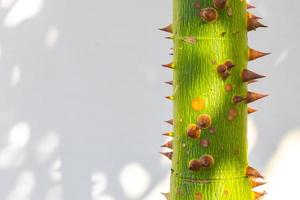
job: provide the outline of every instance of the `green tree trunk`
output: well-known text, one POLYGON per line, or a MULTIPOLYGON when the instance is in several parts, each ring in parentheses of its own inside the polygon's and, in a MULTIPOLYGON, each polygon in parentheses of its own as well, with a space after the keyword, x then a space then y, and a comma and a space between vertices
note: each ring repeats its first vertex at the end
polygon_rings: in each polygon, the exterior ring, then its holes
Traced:
POLYGON ((265 77, 246 69, 248 60, 253 60, 267 54, 248 48, 247 32, 265 26, 258 22, 258 18, 246 12, 248 6, 245 0, 173 0, 173 24, 161 30, 172 33, 170 37, 174 42, 174 55, 173 62, 163 66, 173 69, 174 80, 166 83, 173 85, 173 96, 166 97, 174 102, 173 114, 174 119, 167 122, 173 125, 173 132, 165 135, 172 136, 173 140, 162 146, 173 149, 173 152, 162 153, 172 160, 171 179, 171 191, 165 196, 170 200, 250 200, 260 198, 264 193, 253 192, 252 188, 264 183, 257 182, 255 178, 262 178, 258 171, 248 166, 247 143, 247 114, 256 111, 246 105, 267 95, 247 91, 247 84, 254 82, 256 79, 265 77))

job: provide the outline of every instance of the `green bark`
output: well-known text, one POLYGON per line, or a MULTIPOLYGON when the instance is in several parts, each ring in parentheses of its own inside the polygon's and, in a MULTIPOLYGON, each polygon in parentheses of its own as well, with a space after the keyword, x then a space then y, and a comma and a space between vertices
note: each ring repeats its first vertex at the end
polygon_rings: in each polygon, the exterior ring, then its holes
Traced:
POLYGON ((248 165, 246 128, 247 122, 247 100, 238 97, 247 97, 247 83, 243 82, 241 75, 243 70, 247 68, 247 63, 249 59, 247 37, 247 2, 240 0, 228 0, 226 6, 220 9, 215 6, 213 0, 200 0, 198 4, 196 0, 173 0, 173 11, 172 38, 174 42, 173 75, 173 91, 174 113, 173 146, 171 184, 171 189, 168 195, 168 200, 251 200, 256 198, 252 190, 251 180, 246 171, 248 165), (196 169, 191 169, 191 161, 196 160, 201 161, 201 157, 207 155, 211 157, 214 162, 196 169), (217 16, 212 12, 210 16, 217 19, 211 21, 198 15, 207 8, 215 8, 209 11, 216 11, 217 16), (200 115, 210 116, 211 122, 207 127, 202 127, 197 120, 200 115), (218 72, 219 67, 223 65, 229 60, 235 66, 222 73, 218 72), (200 138, 197 134, 197 129, 189 138, 188 129, 192 124, 196 124, 200 129, 201 133, 200 138), (193 103, 199 104, 193 106, 193 103))

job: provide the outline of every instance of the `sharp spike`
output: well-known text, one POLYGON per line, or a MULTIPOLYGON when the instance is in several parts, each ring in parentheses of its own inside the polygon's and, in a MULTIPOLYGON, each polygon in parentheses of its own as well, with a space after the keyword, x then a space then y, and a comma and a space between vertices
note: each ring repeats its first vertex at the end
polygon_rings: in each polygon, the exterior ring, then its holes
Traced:
POLYGON ((262 94, 253 92, 247 92, 246 101, 248 103, 250 103, 265 97, 269 95, 266 94, 262 94))
POLYGON ((173 125, 173 119, 165 121, 167 123, 171 125, 173 125))
POLYGON ((246 170, 246 175, 250 177, 257 178, 264 178, 256 169, 250 166, 248 166, 246 170))
POLYGON ((255 200, 259 200, 266 194, 265 190, 264 192, 255 192, 254 190, 254 196, 255 200))
POLYGON ((247 29, 249 31, 255 30, 260 27, 266 27, 264 28, 268 27, 264 25, 257 20, 258 19, 252 18, 248 18, 247 29))
POLYGON ((161 194, 167 199, 165 200, 169 200, 169 195, 170 197, 169 193, 162 193, 161 191, 161 194))
POLYGON ((232 101, 234 104, 240 103, 241 102, 245 100, 246 99, 242 96, 233 96, 232 101))
POLYGON ((263 78, 266 76, 260 75, 251 71, 247 69, 244 69, 241 74, 242 80, 242 82, 246 82, 251 81, 257 79, 263 78))
POLYGON ((167 68, 174 69, 174 65, 172 61, 171 63, 167 64, 163 64, 162 66, 167 68))
POLYGON ((160 28, 159 30, 170 33, 173 33, 172 26, 172 24, 169 25, 163 28, 160 28))
POLYGON ((167 142, 160 147, 163 147, 172 149, 173 147, 173 140, 171 140, 167 142))
POLYGON ((169 85, 173 85, 173 81, 169 81, 165 82, 165 83, 169 85))
POLYGON ((251 179, 250 182, 252 188, 258 187, 262 185, 266 184, 266 182, 261 182, 251 179))
POLYGON ((250 107, 247 108, 247 113, 250 114, 256 112, 257 110, 250 107))
POLYGON ((172 160, 172 158, 173 152, 161 152, 159 153, 165 156, 171 160, 172 160))
POLYGON ((247 12, 247 15, 248 19, 262 19, 262 18, 252 14, 253 13, 247 12))
POLYGON ((254 60, 256 59, 270 54, 271 53, 266 53, 254 50, 255 49, 249 48, 248 53, 248 55, 249 61, 254 60))
POLYGON ((174 100, 174 96, 166 96, 165 98, 169 100, 174 100))
POLYGON ((256 7, 248 3, 247 5, 247 9, 249 9, 256 8, 256 7))
POLYGON ((167 132, 165 133, 161 134, 164 136, 174 137, 173 136, 173 132, 167 132))

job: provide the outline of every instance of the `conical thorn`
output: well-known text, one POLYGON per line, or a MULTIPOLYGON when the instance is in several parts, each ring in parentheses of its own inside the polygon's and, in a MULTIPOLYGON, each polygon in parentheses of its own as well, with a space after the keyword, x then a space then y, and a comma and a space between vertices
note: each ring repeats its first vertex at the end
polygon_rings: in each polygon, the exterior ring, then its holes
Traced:
POLYGON ((172 160, 173 152, 161 152, 159 153, 165 156, 171 160, 172 160))
POLYGON ((265 178, 258 172, 259 171, 254 168, 250 166, 248 166, 246 170, 246 174, 248 177, 259 178, 265 178))
POLYGON ((165 122, 171 125, 173 125, 173 119, 171 119, 166 121, 165 122))
POLYGON ((251 48, 249 48, 248 53, 248 55, 249 61, 254 60, 256 59, 270 54, 271 53, 266 53, 255 50, 251 48))
POLYGON ((165 133, 161 134, 164 136, 174 137, 173 136, 173 132, 167 132, 165 133))
POLYGON ((241 74, 242 82, 246 82, 251 81, 257 79, 263 78, 266 76, 260 75, 251 71, 247 69, 244 69, 241 74))
POLYGON ((265 28, 268 27, 264 25, 257 20, 259 19, 252 18, 248 18, 247 26, 247 30, 249 31, 256 30, 256 29, 261 27, 265 28))
POLYGON ((250 114, 256 112, 257 112, 257 110, 253 108, 249 107, 247 109, 247 113, 250 114))
POLYGON ((165 82, 165 83, 169 85, 173 85, 173 81, 169 81, 165 82))
POLYGON ((163 147, 172 149, 173 147, 173 140, 171 140, 167 142, 160 147, 163 147))
POLYGON ((171 63, 165 64, 162 65, 162 66, 167 68, 174 69, 174 65, 172 61, 171 63))
POLYGON ((248 103, 250 103, 265 97, 269 95, 265 94, 262 94, 253 92, 248 91, 250 92, 247 92, 246 101, 248 103))
POLYGON ((255 200, 259 200, 266 194, 265 190, 264 192, 255 192, 254 190, 254 196, 255 200))
POLYGON ((251 179, 250 182, 252 188, 258 187, 262 185, 266 184, 266 182, 261 182, 251 179))
POLYGON ((165 32, 172 33, 173 32, 172 28, 172 24, 169 25, 163 28, 158 29, 165 32))

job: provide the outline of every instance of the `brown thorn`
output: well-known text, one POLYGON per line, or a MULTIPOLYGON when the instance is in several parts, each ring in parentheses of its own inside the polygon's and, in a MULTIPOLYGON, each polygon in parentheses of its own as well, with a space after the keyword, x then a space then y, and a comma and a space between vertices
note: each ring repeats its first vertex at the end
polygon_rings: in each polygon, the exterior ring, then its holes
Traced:
POLYGON ((161 194, 167 199, 165 200, 169 200, 169 193, 162 193, 161 191, 161 194))
POLYGON ((173 152, 161 152, 159 153, 165 156, 171 160, 172 160, 173 152))
POLYGON ((262 19, 262 18, 252 14, 253 13, 247 12, 247 15, 248 19, 262 19))
POLYGON ((244 69, 241 74, 242 80, 242 82, 246 82, 251 81, 256 79, 265 78, 265 76, 261 75, 258 74, 251 71, 247 69, 244 69))
POLYGON ((256 59, 270 54, 271 53, 266 53, 254 50, 255 49, 249 48, 248 53, 248 55, 249 61, 254 60, 256 59))
POLYGON ((174 100, 174 96, 166 96, 165 98, 169 100, 174 100))
POLYGON ((248 91, 250 92, 247 92, 246 101, 248 103, 250 103, 265 97, 269 95, 265 94, 262 94, 253 92, 248 91))
POLYGON ((173 119, 172 119, 165 121, 165 122, 171 125, 175 124, 173 123, 173 119))
POLYGON ((250 183, 252 188, 258 187, 262 185, 266 184, 266 182, 261 182, 251 179, 250 178, 250 183))
POLYGON ((254 194, 255 200, 258 200, 262 198, 266 193, 265 191, 263 192, 255 192, 254 190, 254 194))
POLYGON ((172 149, 173 147, 173 140, 171 140, 167 142, 160 147, 163 147, 172 149))
POLYGON ((173 85, 173 81, 169 81, 165 82, 165 83, 169 85, 173 85))
POLYGON ((257 178, 265 178, 258 172, 259 171, 254 168, 250 166, 249 165, 246 169, 246 175, 250 177, 257 178))
POLYGON ((169 25, 163 28, 158 29, 165 32, 172 33, 173 32, 172 28, 172 24, 169 25))
POLYGON ((247 113, 250 114, 256 112, 257 110, 250 107, 247 108, 247 113))
POLYGON ((267 26, 264 25, 257 20, 258 19, 252 18, 248 18, 247 30, 249 31, 256 30, 258 28, 262 27, 266 28, 267 26))
POLYGON ((165 133, 161 134, 164 136, 174 137, 173 136, 173 132, 167 132, 165 133))
POLYGON ((171 63, 165 64, 162 65, 162 66, 167 68, 174 69, 174 65, 172 61, 171 63))

